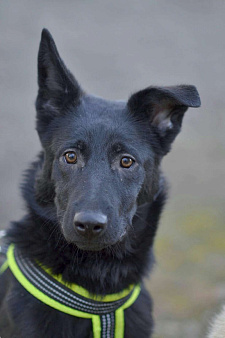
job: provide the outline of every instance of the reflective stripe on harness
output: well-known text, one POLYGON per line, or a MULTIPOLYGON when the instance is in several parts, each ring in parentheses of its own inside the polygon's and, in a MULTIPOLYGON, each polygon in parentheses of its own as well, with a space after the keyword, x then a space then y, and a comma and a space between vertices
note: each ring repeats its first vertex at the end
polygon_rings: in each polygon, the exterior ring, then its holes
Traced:
POLYGON ((63 281, 61 275, 53 275, 49 270, 42 267, 37 263, 24 256, 14 245, 10 245, 7 254, 7 260, 0 269, 0 273, 3 273, 8 266, 16 278, 27 291, 42 302, 55 309, 73 316, 92 319, 93 334, 94 338, 124 338, 124 310, 132 305, 138 297, 141 289, 139 285, 133 285, 119 293, 103 296, 93 296, 85 289, 75 284, 68 284, 63 281))

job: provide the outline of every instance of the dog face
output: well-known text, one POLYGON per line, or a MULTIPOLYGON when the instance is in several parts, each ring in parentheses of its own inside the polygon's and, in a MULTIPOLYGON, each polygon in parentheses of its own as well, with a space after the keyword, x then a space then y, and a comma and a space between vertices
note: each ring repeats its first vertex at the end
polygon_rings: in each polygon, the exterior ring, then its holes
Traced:
POLYGON ((51 149, 54 159, 52 170, 52 178, 55 188, 55 202, 63 233, 67 241, 72 241, 80 248, 95 250, 111 245, 121 240, 132 223, 132 219, 136 210, 136 202, 145 178, 145 166, 147 162, 154 167, 154 156, 150 148, 137 137, 138 129, 129 120, 125 103, 110 103, 91 97, 85 97, 80 104, 65 117, 54 124, 55 131, 51 140, 51 149))
POLYGON ((138 205, 153 199, 159 187, 159 164, 161 159, 169 150, 172 142, 180 130, 183 116, 188 107, 199 107, 200 101, 197 90, 192 86, 162 87, 150 87, 131 96, 128 102, 113 102, 85 94, 80 87, 75 79, 65 66, 59 55, 54 42, 48 31, 43 30, 38 59, 38 76, 39 90, 36 103, 37 113, 37 128, 44 151, 45 161, 36 185, 37 201, 41 204, 55 204, 57 219, 63 235, 68 242, 73 243, 79 248, 84 250, 99 251, 123 240, 132 228, 132 221, 138 205), (44 202, 42 196, 46 198, 44 202))

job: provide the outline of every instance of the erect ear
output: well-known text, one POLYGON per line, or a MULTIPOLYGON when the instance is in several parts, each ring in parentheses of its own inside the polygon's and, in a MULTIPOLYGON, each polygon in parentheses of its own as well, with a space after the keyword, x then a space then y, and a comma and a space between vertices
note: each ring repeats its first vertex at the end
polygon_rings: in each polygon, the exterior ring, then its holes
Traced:
POLYGON ((43 123, 48 124, 53 117, 62 113, 70 105, 78 102, 82 92, 76 80, 66 67, 58 52, 54 41, 51 35, 47 29, 43 29, 41 39, 38 56, 38 81, 39 89, 36 103, 37 113, 37 129, 42 126, 43 123))
POLYGON ((139 120, 146 119, 151 127, 152 132, 155 134, 159 144, 158 145, 159 151, 164 155, 170 150, 171 144, 181 129, 182 121, 184 114, 189 107, 200 107, 201 103, 198 91, 194 86, 188 85, 178 85, 180 86, 162 87, 150 87, 136 93, 131 96, 128 102, 129 111, 139 120))

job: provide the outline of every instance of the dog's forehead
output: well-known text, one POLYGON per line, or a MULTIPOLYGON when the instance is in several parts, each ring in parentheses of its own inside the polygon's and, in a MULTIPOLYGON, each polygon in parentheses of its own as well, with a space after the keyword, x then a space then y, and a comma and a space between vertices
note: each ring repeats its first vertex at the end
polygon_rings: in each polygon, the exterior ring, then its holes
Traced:
POLYGON ((69 126, 70 124, 69 133, 70 135, 75 134, 82 136, 83 133, 85 136, 100 137, 100 135, 120 134, 124 134, 126 133, 128 137, 130 132, 135 131, 135 126, 130 115, 125 101, 109 101, 96 97, 89 96, 82 100, 81 104, 72 111, 69 117, 70 121, 69 126))
POLYGON ((88 96, 89 97, 83 98, 79 106, 72 108, 69 114, 67 114, 59 119, 56 126, 52 146, 56 151, 59 145, 63 143, 65 148, 67 146, 71 147, 79 141, 82 141, 87 144, 90 149, 94 148, 94 151, 106 152, 108 148, 115 144, 121 144, 123 148, 128 150, 146 148, 148 143, 143 142, 143 130, 140 132, 138 125, 134 120, 129 110, 125 101, 108 101, 100 98, 88 96))
POLYGON ((112 119, 114 124, 116 120, 122 120, 127 115, 128 107, 127 109, 127 104, 126 102, 121 100, 119 101, 111 101, 103 99, 99 97, 89 95, 89 96, 85 97, 82 102, 81 107, 84 113, 90 118, 92 122, 103 122, 106 120, 110 121, 112 119))

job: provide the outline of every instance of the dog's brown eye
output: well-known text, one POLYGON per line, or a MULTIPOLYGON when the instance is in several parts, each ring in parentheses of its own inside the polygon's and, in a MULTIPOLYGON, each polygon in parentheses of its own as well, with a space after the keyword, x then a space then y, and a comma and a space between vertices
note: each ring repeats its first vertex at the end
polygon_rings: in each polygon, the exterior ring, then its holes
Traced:
POLYGON ((64 156, 67 163, 72 164, 76 163, 77 160, 77 156, 75 152, 71 151, 69 152, 67 152, 64 156))
POLYGON ((134 160, 132 158, 128 157, 123 157, 121 160, 120 165, 121 163, 121 167, 126 168, 132 167, 131 166, 134 162, 134 160))

